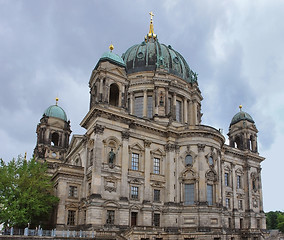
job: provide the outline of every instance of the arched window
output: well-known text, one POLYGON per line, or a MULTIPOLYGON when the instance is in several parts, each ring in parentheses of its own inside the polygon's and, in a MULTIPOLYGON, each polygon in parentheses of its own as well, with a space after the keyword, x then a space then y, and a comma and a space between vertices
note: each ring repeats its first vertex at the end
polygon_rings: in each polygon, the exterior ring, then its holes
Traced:
POLYGON ((110 89, 110 91, 109 104, 114 106, 118 106, 119 104, 119 86, 118 88, 117 84, 111 84, 110 89))
POLYGON ((192 165, 193 163, 193 159, 191 155, 189 153, 187 156, 186 154, 185 161, 185 165, 188 166, 192 165))
POLYGON ((55 132, 53 134, 52 132, 51 145, 54 146, 58 146, 59 144, 59 134, 55 132))

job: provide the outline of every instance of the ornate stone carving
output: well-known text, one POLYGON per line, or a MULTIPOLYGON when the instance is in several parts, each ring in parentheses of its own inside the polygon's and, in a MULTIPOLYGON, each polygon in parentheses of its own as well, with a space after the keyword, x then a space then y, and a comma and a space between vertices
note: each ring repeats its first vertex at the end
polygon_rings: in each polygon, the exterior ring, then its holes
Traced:
POLYGON ((130 135, 129 131, 124 131, 122 132, 121 133, 123 141, 124 140, 129 140, 130 135))
POLYGON ((144 147, 147 148, 145 147, 149 148, 152 142, 153 141, 145 140, 144 141, 144 147))
POLYGON ((104 130, 104 126, 98 124, 94 126, 94 130, 95 134, 103 134, 104 130))
POLYGON ((176 149, 176 145, 174 144, 166 144, 165 147, 165 151, 170 152, 175 150, 176 149))
POLYGON ((204 152, 205 146, 205 144, 198 144, 198 152, 204 152))

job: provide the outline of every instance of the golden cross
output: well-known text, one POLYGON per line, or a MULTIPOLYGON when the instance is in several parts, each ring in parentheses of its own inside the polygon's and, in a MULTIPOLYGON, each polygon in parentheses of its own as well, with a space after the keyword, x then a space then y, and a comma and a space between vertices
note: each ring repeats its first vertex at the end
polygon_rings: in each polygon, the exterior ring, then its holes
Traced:
POLYGON ((154 15, 152 11, 150 12, 149 13, 151 17, 151 22, 153 19, 153 17, 154 15))

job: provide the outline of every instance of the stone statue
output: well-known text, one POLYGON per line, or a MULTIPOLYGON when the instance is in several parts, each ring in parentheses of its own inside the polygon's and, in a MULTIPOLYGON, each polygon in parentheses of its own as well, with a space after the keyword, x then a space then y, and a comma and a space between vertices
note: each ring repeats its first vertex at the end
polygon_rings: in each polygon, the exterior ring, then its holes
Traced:
POLYGON ((115 156, 116 154, 114 152, 112 147, 111 150, 109 153, 109 157, 108 161, 109 159, 109 164, 112 165, 114 164, 115 156))

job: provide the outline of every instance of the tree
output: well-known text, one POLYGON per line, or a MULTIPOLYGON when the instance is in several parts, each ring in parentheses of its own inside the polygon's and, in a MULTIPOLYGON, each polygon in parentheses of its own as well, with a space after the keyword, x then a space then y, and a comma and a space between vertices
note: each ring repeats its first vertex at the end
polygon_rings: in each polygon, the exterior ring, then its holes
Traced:
POLYGON ((277 227, 283 234, 284 232, 284 213, 279 213, 277 220, 278 222, 277 227))
POLYGON ((7 164, 0 158, 0 205, 1 209, 0 214, 0 224, 3 223, 5 227, 17 227, 21 228, 28 225, 35 226, 48 219, 53 208, 57 204, 59 200, 58 198, 52 195, 52 184, 51 179, 47 174, 47 165, 42 163, 37 162, 33 159, 28 161, 20 157, 16 160, 14 159, 7 164))
POLYGON ((271 212, 266 213, 266 219, 267 225, 267 229, 277 229, 278 220, 277 220, 279 212, 269 211, 271 212))

